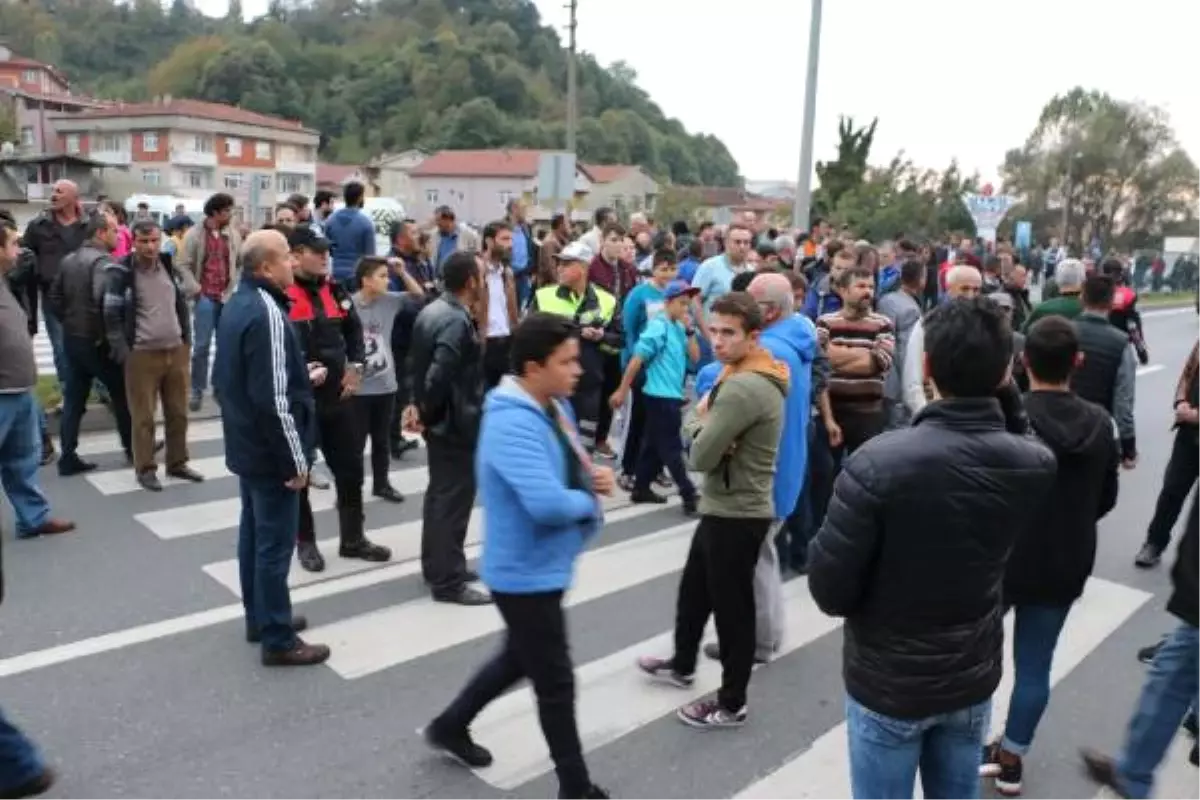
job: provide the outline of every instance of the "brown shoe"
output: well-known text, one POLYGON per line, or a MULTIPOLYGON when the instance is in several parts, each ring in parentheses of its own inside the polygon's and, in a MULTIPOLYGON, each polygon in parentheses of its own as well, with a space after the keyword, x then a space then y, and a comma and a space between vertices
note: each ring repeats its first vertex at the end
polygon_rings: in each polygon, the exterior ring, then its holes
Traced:
POLYGON ((318 644, 308 644, 297 638, 292 648, 286 651, 262 650, 262 665, 267 666, 306 666, 323 664, 330 656, 331 652, 329 646, 318 644))
POLYGON ((51 517, 36 528, 30 531, 26 536, 54 535, 75 531, 76 527, 75 522, 51 517))
POLYGON ((33 797, 43 794, 53 786, 57 777, 53 769, 47 767, 38 775, 23 784, 4 790, 0 790, 0 798, 24 798, 33 797))

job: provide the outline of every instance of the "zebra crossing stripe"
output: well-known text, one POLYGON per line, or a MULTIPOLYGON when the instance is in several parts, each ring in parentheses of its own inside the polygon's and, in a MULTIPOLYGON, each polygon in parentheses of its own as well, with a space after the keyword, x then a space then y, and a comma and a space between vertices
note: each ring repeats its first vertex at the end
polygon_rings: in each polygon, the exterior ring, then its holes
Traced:
MULTIPOLYGON (((327 665, 346 680, 357 679, 496 632, 502 628, 501 617, 490 607, 475 608, 436 603, 430 598, 422 598, 315 628, 310 632, 311 640, 328 644, 333 652, 327 665)), ((604 597, 682 569, 696 522, 686 523, 585 552, 578 561, 574 582, 564 604, 569 607, 604 597)))
MULTIPOLYGON (((577 723, 584 750, 589 752, 616 740, 694 700, 717 690, 721 683, 721 664, 702 657, 698 661, 694 684, 686 690, 654 684, 634 666, 637 656, 671 654, 674 632, 668 631, 615 653, 576 668, 577 723)), ((472 724, 473 736, 494 754, 493 766, 475 771, 479 777, 498 789, 511 790, 553 769, 538 722, 538 712, 531 688, 508 693, 489 705, 472 724)), ((795 579, 784 584, 783 595, 786 611, 784 635, 779 657, 804 647, 840 627, 842 621, 823 615, 810 598, 806 579, 795 579)), ((672 608, 663 608, 664 620, 672 618, 672 608)))
MULTIPOLYGON (((420 558, 422 521, 417 519, 368 531, 367 535, 374 543, 389 547, 392 551, 392 563, 411 561, 420 558)), ((327 560, 325 572, 314 573, 303 570, 293 554, 293 562, 289 576, 289 586, 293 589, 383 567, 383 565, 360 560, 332 557, 327 560)), ((237 558, 204 565, 203 571, 240 599, 240 576, 237 558)), ((627 505, 606 514, 605 523, 609 525, 636 518, 669 507, 678 505, 678 497, 674 496, 668 506, 647 504, 627 505)), ((464 546, 472 548, 481 543, 483 534, 483 516, 473 513, 464 546)), ((318 541, 324 553, 331 555, 336 552, 339 540, 334 536, 318 541)))
MULTIPOLYGON (((1123 624, 1152 596, 1148 593, 1116 583, 1093 577, 1088 582, 1083 596, 1071 610, 1056 648, 1051 673, 1051 686, 1055 685, 1067 676, 1097 647, 1123 624)), ((766 777, 738 793, 737 798, 776 798, 781 799, 851 797, 847 725, 844 721, 817 739, 812 745, 766 777)), ((1012 688, 1013 670, 1010 643, 1005 649, 1005 662, 1002 680, 993 698, 992 726, 997 732, 1004 727, 1012 688)), ((1005 621, 1005 642, 1012 642, 1012 614, 1005 621)))

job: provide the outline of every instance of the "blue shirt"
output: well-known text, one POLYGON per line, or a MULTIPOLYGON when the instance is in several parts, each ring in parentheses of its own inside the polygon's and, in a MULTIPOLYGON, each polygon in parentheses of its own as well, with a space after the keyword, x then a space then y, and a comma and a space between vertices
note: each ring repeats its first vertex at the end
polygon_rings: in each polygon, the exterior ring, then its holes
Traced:
POLYGON ((664 305, 665 292, 651 282, 646 282, 637 285, 629 292, 622 308, 622 324, 624 328, 624 346, 622 352, 622 366, 624 367, 632 357, 639 338, 643 332, 649 320, 655 317, 661 312, 664 305))
POLYGON ((438 246, 436 256, 436 265, 439 269, 449 257, 457 250, 458 236, 457 230, 450 234, 441 234, 438 241, 438 246))
POLYGON ((524 228, 518 226, 514 226, 512 232, 512 251, 511 266, 514 272, 519 274, 527 271, 529 267, 529 242, 526 236, 524 228))
POLYGON ((635 354, 643 360, 646 379, 642 394, 658 398, 683 400, 688 361, 687 348, 687 332, 683 323, 671 320, 666 315, 660 315, 649 322, 636 345, 635 354))
POLYGON ((678 264, 678 279, 691 283, 700 265, 699 261, 689 256, 678 264))
POLYGON ((705 260, 697 270, 692 281, 692 286, 700 289, 705 311, 708 311, 715 300, 730 292, 733 279, 737 273, 729 263, 725 253, 705 260))

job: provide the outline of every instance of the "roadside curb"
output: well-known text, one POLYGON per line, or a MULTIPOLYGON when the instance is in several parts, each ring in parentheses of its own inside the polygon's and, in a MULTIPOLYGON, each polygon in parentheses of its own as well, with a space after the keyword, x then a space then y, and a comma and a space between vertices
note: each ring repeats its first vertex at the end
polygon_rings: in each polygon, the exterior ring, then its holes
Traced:
MULTIPOLYGON (((115 430, 115 421, 103 404, 88 404, 87 410, 81 420, 80 429, 80 434, 89 433, 107 432, 115 430)), ((188 412, 189 421, 198 421, 221 418, 220 410, 216 403, 210 398, 206 398, 204 406, 197 412, 188 412)), ((47 413, 47 428, 50 436, 58 438, 61 420, 61 413, 47 413)), ((162 416, 160 411, 156 416, 156 424, 161 427, 162 421, 162 416)))

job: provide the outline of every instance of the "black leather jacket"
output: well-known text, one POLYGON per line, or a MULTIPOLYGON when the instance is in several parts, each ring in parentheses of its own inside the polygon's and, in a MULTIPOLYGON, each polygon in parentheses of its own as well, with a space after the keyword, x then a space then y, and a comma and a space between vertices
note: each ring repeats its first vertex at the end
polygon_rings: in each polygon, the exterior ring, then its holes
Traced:
POLYGON ((988 699, 997 687, 1002 671, 1002 585, 1006 562, 1017 534, 1025 527, 1054 483, 1056 461, 1050 450, 1033 438, 1007 433, 999 402, 993 399, 948 399, 933 402, 915 416, 912 426, 877 436, 848 458, 836 482, 825 521, 809 548, 809 587, 816 604, 827 614, 845 617, 843 671, 848 694, 874 712, 901 719, 918 719, 963 709, 988 699))
POLYGON ((481 346, 478 330, 466 307, 453 295, 446 293, 421 310, 414 323, 405 373, 408 381, 411 401, 417 408, 427 438, 433 437, 452 444, 474 447, 478 434, 484 389, 481 346))

